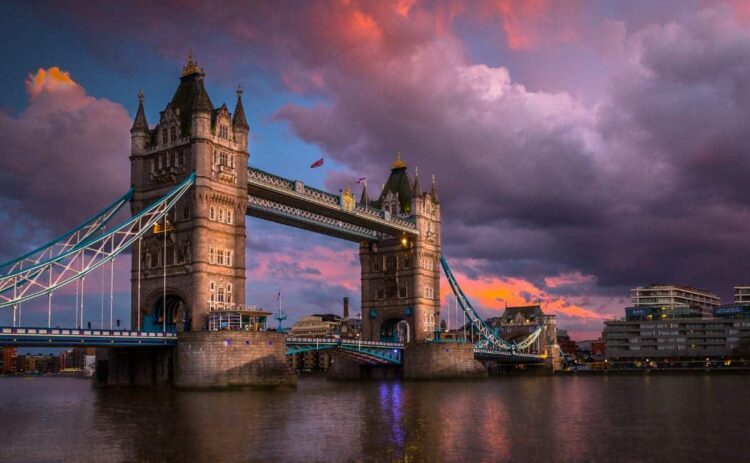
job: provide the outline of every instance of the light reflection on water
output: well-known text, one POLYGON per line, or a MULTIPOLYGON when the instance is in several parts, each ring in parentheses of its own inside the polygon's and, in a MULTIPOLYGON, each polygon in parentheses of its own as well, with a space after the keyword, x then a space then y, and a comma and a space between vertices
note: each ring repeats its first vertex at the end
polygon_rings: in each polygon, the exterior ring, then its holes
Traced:
POLYGON ((750 425, 750 376, 692 376, 614 377, 510 377, 478 382, 329 382, 322 379, 301 378, 297 390, 192 391, 156 390, 93 390, 88 381, 62 378, 0 378, 0 461, 264 461, 460 461, 545 461, 746 461, 750 440, 742 438, 750 425))

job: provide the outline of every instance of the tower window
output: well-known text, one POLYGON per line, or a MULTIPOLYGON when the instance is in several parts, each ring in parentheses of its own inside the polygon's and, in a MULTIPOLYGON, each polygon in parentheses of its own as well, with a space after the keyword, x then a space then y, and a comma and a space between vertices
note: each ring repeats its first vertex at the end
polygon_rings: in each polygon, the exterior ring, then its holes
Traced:
POLYGON ((220 132, 219 134, 221 138, 228 139, 228 126, 224 124, 220 125, 220 132))
POLYGON ((170 128, 170 139, 172 142, 176 141, 177 136, 176 135, 176 126, 175 128, 174 126, 170 128))
POLYGON ((392 255, 390 255, 386 257, 386 271, 388 272, 392 272, 396 271, 396 256, 392 255))
POLYGON ((399 286, 399 298, 406 298, 407 296, 407 288, 406 284, 403 284, 399 286))
POLYGON ((168 140, 168 133, 166 128, 165 128, 163 129, 162 130, 162 144, 167 144, 168 140))
POLYGON ((209 219, 213 221, 217 220, 216 219, 216 210, 214 206, 210 206, 209 213, 209 219))
POLYGON ((226 223, 229 224, 233 224, 233 211, 230 209, 229 208, 226 212, 226 223))

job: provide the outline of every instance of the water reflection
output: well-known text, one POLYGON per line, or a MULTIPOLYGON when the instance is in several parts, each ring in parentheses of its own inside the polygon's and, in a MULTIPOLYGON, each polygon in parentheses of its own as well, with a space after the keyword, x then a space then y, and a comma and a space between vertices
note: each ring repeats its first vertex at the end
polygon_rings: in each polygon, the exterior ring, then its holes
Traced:
POLYGON ((750 450, 749 440, 739 438, 750 424, 750 376, 694 376, 624 377, 500 378, 482 382, 403 383, 399 382, 336 383, 318 379, 302 379, 297 390, 195 391, 153 390, 95 390, 85 380, 0 378, 0 453, 2 461, 348 461, 691 461, 699 460, 736 461, 750 450))
POLYGON ((384 427, 389 431, 389 438, 388 447, 392 449, 392 456, 397 459, 402 459, 405 442, 405 436, 402 407, 401 382, 383 382, 379 388, 379 403, 381 416, 385 417, 384 427))

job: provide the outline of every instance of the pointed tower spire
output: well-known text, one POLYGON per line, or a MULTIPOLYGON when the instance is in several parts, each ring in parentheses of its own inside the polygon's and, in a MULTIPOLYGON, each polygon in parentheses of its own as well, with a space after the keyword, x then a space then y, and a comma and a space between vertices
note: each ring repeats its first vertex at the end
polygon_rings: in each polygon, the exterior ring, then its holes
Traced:
POLYGON ((433 201, 437 203, 439 200, 436 185, 436 177, 434 173, 432 176, 432 182, 430 190, 430 195, 433 201))
POLYGON ((242 96, 243 92, 242 88, 238 84, 237 93, 237 101, 233 115, 232 123, 235 128, 239 128, 249 130, 249 126, 245 115, 244 108, 242 102, 242 96))
POLYGON ((366 179, 363 183, 363 187, 362 192, 359 203, 362 204, 366 206, 369 206, 370 200, 367 189, 367 182, 366 179))
POLYGON ((143 107, 143 103, 144 95, 142 90, 140 90, 138 95, 138 99, 139 103, 136 115, 134 119, 133 125, 131 128, 131 133, 138 131, 148 132, 148 124, 146 119, 145 112, 143 107))
POLYGON ((415 170, 415 178, 413 183, 412 192, 412 197, 416 197, 421 196, 422 192, 421 187, 419 182, 419 178, 418 167, 416 167, 415 170))

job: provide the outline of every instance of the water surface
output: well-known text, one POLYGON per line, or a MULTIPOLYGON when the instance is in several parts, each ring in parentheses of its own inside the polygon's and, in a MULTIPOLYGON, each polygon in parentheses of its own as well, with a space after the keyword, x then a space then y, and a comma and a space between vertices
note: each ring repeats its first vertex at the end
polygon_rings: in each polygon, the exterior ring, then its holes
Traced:
POLYGON ((518 377, 496 378, 481 382, 333 382, 317 378, 300 378, 298 389, 209 391, 141 390, 95 390, 87 380, 64 378, 0 378, 0 461, 14 462, 81 461, 258 461, 311 462, 344 461, 549 462, 748 461, 750 453, 750 375, 693 375, 664 376, 518 377))

